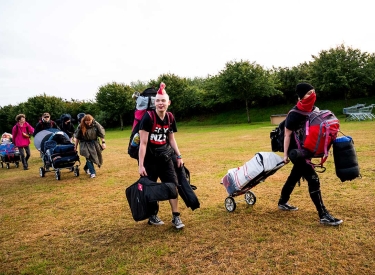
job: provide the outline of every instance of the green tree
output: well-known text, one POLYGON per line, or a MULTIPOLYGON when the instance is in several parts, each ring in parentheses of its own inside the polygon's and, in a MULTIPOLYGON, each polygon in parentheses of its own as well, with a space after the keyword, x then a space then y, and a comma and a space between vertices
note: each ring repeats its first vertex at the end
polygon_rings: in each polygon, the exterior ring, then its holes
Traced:
POLYGON ((189 109, 194 102, 192 102, 193 95, 191 94, 191 90, 188 90, 188 82, 186 78, 180 78, 179 76, 172 74, 164 74, 159 76, 157 80, 153 80, 149 82, 149 85, 158 89, 162 81, 167 85, 165 89, 169 96, 172 103, 169 110, 172 111, 177 118, 182 118, 187 116, 189 109))
POLYGON ((8 105, 6 106, 0 107, 0 134, 4 133, 5 132, 11 133, 12 131, 12 129, 16 122, 15 120, 15 116, 18 114, 17 107, 17 106, 8 105))
POLYGON ((285 68, 278 67, 280 68, 272 68, 275 74, 277 89, 283 93, 283 97, 277 97, 276 101, 281 99, 287 103, 295 103, 297 97, 296 95, 295 88, 297 84, 303 81, 309 82, 309 75, 308 70, 309 66, 307 63, 303 63, 295 67, 294 65, 292 68, 285 67, 285 68))
POLYGON ((45 94, 29 98, 23 105, 24 109, 23 111, 28 118, 28 122, 34 127, 41 117, 44 112, 50 113, 51 119, 55 120, 59 119, 61 115, 65 112, 65 101, 61 98, 53 96, 48 96, 45 94))
POLYGON ((225 69, 220 72, 216 83, 218 84, 217 89, 223 97, 228 97, 245 103, 248 123, 251 123, 249 109, 252 102, 265 97, 269 97, 280 94, 282 93, 275 88, 275 77, 261 66, 255 63, 251 63, 248 61, 242 61, 236 62, 232 61, 227 63, 225 69))
POLYGON ((147 83, 140 81, 135 81, 137 82, 132 82, 131 81, 130 86, 133 90, 138 92, 141 93, 147 88, 148 88, 148 87, 147 83))
POLYGON ((371 53, 368 59, 367 68, 369 76, 372 79, 370 80, 371 84, 367 85, 366 86, 366 92, 367 90, 366 96, 375 96, 375 53, 371 53))
POLYGON ((366 92, 366 87, 371 86, 374 80, 373 71, 370 70, 369 63, 370 54, 366 53, 362 53, 359 49, 353 49, 342 44, 334 48, 321 51, 318 56, 313 56, 314 61, 310 63, 310 75, 312 83, 318 92, 323 91, 319 95, 323 98, 343 98, 346 100, 355 97, 365 96, 366 92))
POLYGON ((121 130, 123 130, 124 122, 124 117, 127 113, 129 115, 134 109, 134 100, 132 99, 132 95, 134 91, 131 87, 124 84, 120 84, 115 82, 112 82, 100 87, 98 92, 96 94, 96 100, 100 111, 98 121, 100 116, 101 123, 109 123, 109 121, 120 121, 121 130))
POLYGON ((80 113, 90 114, 95 117, 99 114, 99 108, 96 102, 95 102, 91 100, 90 101, 80 100, 71 99, 71 101, 65 101, 64 104, 64 113, 67 113, 71 115, 73 124, 77 124, 78 123, 77 119, 77 115, 80 113))

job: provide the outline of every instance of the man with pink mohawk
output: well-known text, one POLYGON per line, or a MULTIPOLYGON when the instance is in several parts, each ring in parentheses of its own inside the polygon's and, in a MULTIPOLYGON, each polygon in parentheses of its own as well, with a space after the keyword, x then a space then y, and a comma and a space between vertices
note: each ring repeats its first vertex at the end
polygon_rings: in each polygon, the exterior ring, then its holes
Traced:
MULTIPOLYGON (((178 180, 174 164, 174 160, 178 167, 183 167, 183 161, 174 134, 177 130, 176 122, 173 115, 166 111, 171 103, 168 95, 165 90, 166 85, 162 82, 155 98, 155 109, 150 112, 146 112, 141 121, 139 131, 140 136, 139 159, 139 175, 146 176, 155 183, 159 177, 162 182, 172 182, 178 185, 178 180)), ((169 200, 172 212, 172 223, 178 230, 185 226, 181 220, 178 208, 178 198, 169 200)), ((157 215, 159 208, 158 202, 152 202, 149 205, 152 210, 148 222, 151 225, 163 225, 164 223, 157 215)))
POLYGON ((162 95, 165 94, 166 94, 165 87, 166 87, 165 83, 161 82, 160 87, 157 93, 158 94, 162 95))

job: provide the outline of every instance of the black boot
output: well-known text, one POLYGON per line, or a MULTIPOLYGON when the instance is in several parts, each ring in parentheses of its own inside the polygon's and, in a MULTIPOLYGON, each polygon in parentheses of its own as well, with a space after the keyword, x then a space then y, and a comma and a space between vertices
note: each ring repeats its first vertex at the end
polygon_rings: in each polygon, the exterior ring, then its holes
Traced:
POLYGON ((322 224, 336 226, 342 223, 344 221, 343 220, 335 218, 335 217, 331 215, 325 207, 323 202, 322 199, 321 192, 322 191, 318 190, 310 193, 310 196, 318 212, 321 225, 322 224))
POLYGON ((318 212, 320 218, 324 213, 328 212, 327 211, 322 200, 321 191, 319 190, 311 192, 310 191, 310 196, 318 212))

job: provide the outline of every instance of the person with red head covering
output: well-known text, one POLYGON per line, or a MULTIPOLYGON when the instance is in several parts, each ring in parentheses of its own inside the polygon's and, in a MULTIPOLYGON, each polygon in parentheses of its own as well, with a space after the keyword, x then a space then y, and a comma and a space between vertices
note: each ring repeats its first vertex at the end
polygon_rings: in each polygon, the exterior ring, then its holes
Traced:
MULTIPOLYGON (((329 213, 324 205, 321 194, 319 177, 313 167, 302 158, 299 159, 291 160, 293 163, 293 167, 290 174, 281 191, 278 207, 280 210, 291 211, 296 211, 298 208, 289 204, 288 202, 296 184, 302 177, 307 180, 311 200, 314 204, 317 210, 321 224, 336 226, 342 223, 343 221, 334 217, 329 213)), ((284 161, 286 164, 290 162, 288 155, 290 151, 297 148, 297 144, 294 138, 294 133, 302 128, 306 121, 306 115, 296 112, 290 111, 285 121, 284 152, 284 161)), ((316 99, 316 95, 314 87, 308 83, 299 83, 296 87, 296 92, 299 98, 297 104, 294 108, 301 111, 310 112, 317 107, 314 106, 316 99)))
MULTIPOLYGON (((172 182, 178 185, 178 180, 174 164, 176 162, 178 167, 183 167, 183 160, 174 135, 177 130, 176 123, 172 113, 166 111, 171 103, 168 95, 165 90, 166 85, 162 82, 155 98, 155 110, 152 110, 153 116, 156 120, 156 126, 155 128, 153 119, 147 111, 140 122, 139 132, 140 136, 139 161, 139 175, 146 176, 152 181, 156 182, 159 177, 162 182, 172 182)), ((186 226, 182 223, 178 207, 178 198, 169 200, 172 212, 172 223, 176 229, 180 229, 186 226)), ((148 221, 149 225, 161 225, 165 223, 157 216, 159 208, 158 202, 150 203, 150 208, 154 210, 148 221)))

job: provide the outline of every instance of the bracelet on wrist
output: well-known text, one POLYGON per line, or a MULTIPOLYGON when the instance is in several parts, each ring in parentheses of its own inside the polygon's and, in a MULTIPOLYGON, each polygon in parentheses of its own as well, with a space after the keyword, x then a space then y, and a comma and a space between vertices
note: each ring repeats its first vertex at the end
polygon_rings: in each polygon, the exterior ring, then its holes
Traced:
POLYGON ((182 159, 182 155, 178 155, 177 158, 178 159, 182 159))

